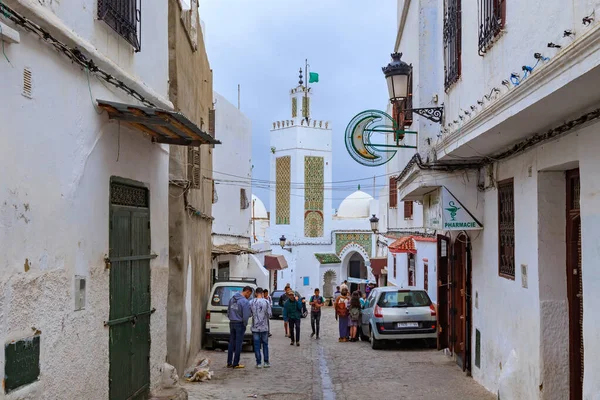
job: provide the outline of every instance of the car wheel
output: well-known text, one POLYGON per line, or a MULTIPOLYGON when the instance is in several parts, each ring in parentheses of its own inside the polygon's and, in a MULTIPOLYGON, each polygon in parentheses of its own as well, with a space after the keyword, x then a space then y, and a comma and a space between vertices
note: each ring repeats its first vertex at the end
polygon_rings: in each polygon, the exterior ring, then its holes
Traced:
POLYGON ((372 349, 377 350, 381 349, 383 346, 383 341, 379 340, 377 340, 374 336, 372 329, 370 329, 370 335, 369 339, 371 344, 372 349))
POLYGON ((206 339, 205 348, 209 350, 213 350, 215 347, 215 342, 212 338, 208 338, 206 339))
POLYGON ((361 340, 365 342, 370 340, 369 336, 364 334, 363 328, 361 325, 360 334, 361 340))

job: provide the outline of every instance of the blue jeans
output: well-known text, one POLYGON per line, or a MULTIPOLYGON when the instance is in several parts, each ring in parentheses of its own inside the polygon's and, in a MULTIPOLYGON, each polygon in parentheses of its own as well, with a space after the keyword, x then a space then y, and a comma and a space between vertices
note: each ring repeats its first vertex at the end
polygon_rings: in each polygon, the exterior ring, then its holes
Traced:
POLYGON ((257 365, 261 364, 261 345, 262 343, 263 354, 265 363, 269 362, 268 338, 269 333, 268 331, 266 332, 253 332, 254 349, 255 353, 256 361, 257 365))
POLYGON ((241 322, 229 322, 230 330, 230 337, 228 346, 228 350, 227 365, 231 365, 236 366, 239 364, 245 330, 246 330, 246 326, 241 322))

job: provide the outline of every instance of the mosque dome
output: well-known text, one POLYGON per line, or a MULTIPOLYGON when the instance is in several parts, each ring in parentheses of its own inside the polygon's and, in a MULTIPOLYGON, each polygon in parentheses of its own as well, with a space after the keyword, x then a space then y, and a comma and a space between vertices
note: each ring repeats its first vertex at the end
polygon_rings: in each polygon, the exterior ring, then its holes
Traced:
POLYGON ((359 189, 345 198, 340 205, 337 213, 337 217, 344 218, 366 218, 370 216, 370 203, 373 197, 367 193, 360 190, 360 187, 359 189))
POLYGON ((266 208, 264 204, 258 197, 253 194, 252 195, 253 217, 257 219, 268 219, 269 217, 266 208))

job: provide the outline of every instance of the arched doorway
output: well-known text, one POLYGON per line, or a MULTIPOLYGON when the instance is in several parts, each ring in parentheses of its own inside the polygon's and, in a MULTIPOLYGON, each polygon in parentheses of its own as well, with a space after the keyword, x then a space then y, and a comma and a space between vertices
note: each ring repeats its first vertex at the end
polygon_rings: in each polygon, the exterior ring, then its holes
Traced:
MULTIPOLYGON (((361 254, 357 252, 353 252, 350 256, 346 265, 347 277, 350 278, 367 279, 368 274, 364 259, 361 254)), ((360 290, 364 292, 365 284, 349 283, 350 294, 357 290, 360 290)))
POLYGON ((336 284, 336 276, 337 278, 335 271, 331 270, 329 270, 324 273, 323 278, 323 297, 326 298, 331 298, 333 297, 335 282, 336 284))

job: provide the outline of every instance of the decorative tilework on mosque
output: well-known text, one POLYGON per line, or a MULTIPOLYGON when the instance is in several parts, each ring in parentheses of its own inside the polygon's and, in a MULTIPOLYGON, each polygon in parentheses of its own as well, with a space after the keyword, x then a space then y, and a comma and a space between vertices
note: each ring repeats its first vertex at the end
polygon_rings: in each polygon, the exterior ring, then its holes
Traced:
POLYGON ((292 118, 296 118, 297 116, 297 99, 298 98, 294 97, 292 99, 292 118))
POLYGON ((305 207, 305 212, 304 227, 305 237, 322 237, 324 229, 323 213, 324 201, 324 161, 323 157, 306 156, 304 165, 305 207))
POLYGON ((372 248, 372 235, 369 233, 336 233, 335 238, 336 254, 340 254, 343 248, 348 244, 355 243, 363 247, 367 253, 367 254, 371 254, 372 248))
POLYGON ((285 156, 276 158, 276 224, 281 225, 290 225, 290 211, 291 189, 291 156, 285 156))

